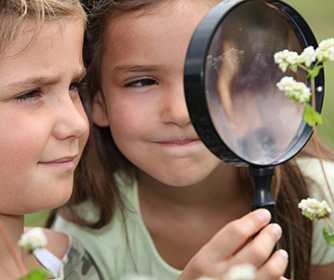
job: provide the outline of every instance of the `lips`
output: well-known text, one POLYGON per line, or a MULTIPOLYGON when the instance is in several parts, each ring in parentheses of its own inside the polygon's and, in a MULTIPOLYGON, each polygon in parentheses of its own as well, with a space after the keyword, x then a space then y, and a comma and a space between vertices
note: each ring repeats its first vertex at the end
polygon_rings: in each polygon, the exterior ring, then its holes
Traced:
POLYGON ((77 155, 73 156, 67 156, 59 158, 53 160, 43 161, 38 162, 39 165, 44 167, 53 169, 54 170, 61 170, 61 172, 66 172, 70 170, 74 170, 76 166, 76 162, 74 161, 77 156, 77 155))
POLYGON ((65 157, 48 162, 51 163, 56 163, 54 164, 60 163, 58 164, 69 162, 74 160, 76 156, 68 156, 70 157, 65 157))
POLYGON ((46 161, 41 161, 38 163, 47 164, 60 164, 64 163, 73 162, 74 160, 77 156, 77 155, 73 156, 68 156, 59 158, 54 160, 46 161))
POLYGON ((200 143, 200 140, 198 139, 190 139, 180 140, 177 139, 173 140, 159 141, 158 144, 166 146, 170 146, 181 147, 189 146, 191 145, 200 143))

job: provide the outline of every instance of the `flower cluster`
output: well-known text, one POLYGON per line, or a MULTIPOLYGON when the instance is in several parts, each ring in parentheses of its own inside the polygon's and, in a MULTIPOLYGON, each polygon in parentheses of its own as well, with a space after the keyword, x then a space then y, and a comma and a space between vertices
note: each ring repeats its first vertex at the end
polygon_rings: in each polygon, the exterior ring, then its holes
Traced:
MULTIPOLYGON (((256 268, 253 264, 245 263, 243 264, 236 265, 231 267, 222 279, 225 280, 255 280, 256 268)), ((196 280, 213 280, 218 278, 212 278, 204 276, 201 277, 196 280)))
POLYGON ((253 280, 255 277, 256 269, 253 265, 246 263, 244 264, 242 264, 234 266, 230 269, 223 279, 224 280, 253 280))
POLYGON ((278 64, 280 69, 284 72, 289 68, 294 72, 296 72, 298 66, 302 66, 303 64, 308 68, 310 68, 312 64, 316 61, 320 63, 326 62, 328 60, 334 62, 334 38, 330 38, 322 41, 316 50, 313 46, 306 47, 303 51, 299 56, 297 52, 285 50, 278 52, 274 55, 274 60, 276 64, 278 64))
POLYGON ((324 62, 328 60, 334 62, 334 38, 329 38, 331 39, 323 40, 319 45, 319 46, 316 51, 316 57, 318 61, 324 62))
POLYGON ((331 232, 326 228, 323 229, 323 235, 327 244, 334 247, 334 225, 330 222, 329 218, 331 211, 330 207, 326 201, 321 201, 321 202, 315 199, 309 198, 300 201, 298 205, 298 207, 302 210, 302 214, 306 217, 310 219, 312 222, 315 218, 318 219, 323 219, 326 221, 332 232, 331 232))
POLYGON ((295 52, 287 50, 285 50, 275 53, 274 58, 275 63, 278 64, 281 71, 285 73, 289 66, 296 67, 301 61, 301 60, 297 52, 295 52))
POLYGON ((304 83, 295 81, 292 77, 283 77, 279 83, 277 83, 277 87, 282 91, 285 93, 286 97, 295 101, 295 102, 303 104, 309 101, 311 96, 311 93, 309 89, 304 83))
POLYGON ((45 248, 47 243, 47 239, 43 232, 44 231, 40 228, 35 228, 30 230, 26 233, 22 235, 20 241, 19 239, 18 245, 25 248, 25 249, 28 253, 32 253, 34 249, 40 249, 45 248))
POLYGON ((285 50, 275 53, 274 58, 275 63, 278 64, 281 71, 285 73, 288 68, 292 71, 296 73, 299 68, 307 72, 307 77, 311 79, 311 90, 303 83, 295 81, 293 77, 283 77, 280 82, 277 83, 277 87, 282 91, 283 91, 288 98, 293 100, 298 103, 305 104, 304 115, 303 117, 305 122, 312 126, 313 126, 317 123, 322 123, 322 117, 315 109, 315 103, 313 102, 313 107, 308 103, 314 94, 314 79, 323 67, 322 63, 328 61, 334 61, 334 38, 322 40, 316 50, 313 46, 306 47, 300 55, 294 51, 285 50))
POLYGON ((323 200, 321 202, 315 199, 311 198, 307 198, 307 199, 300 200, 302 201, 298 204, 298 208, 300 208, 302 212, 302 214, 311 220, 314 220, 314 218, 321 219, 327 218, 330 216, 331 210, 327 202, 323 200))

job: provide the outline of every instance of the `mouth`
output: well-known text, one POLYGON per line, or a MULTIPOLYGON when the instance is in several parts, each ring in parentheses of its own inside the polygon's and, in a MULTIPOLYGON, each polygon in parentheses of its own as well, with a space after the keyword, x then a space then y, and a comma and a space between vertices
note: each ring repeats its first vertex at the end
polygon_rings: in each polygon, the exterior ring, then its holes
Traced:
POLYGON ((182 140, 174 139, 176 140, 161 141, 158 143, 162 145, 173 146, 187 146, 200 143, 202 142, 198 139, 188 139, 182 140))
POLYGON ((73 155, 75 156, 67 156, 59 158, 52 160, 43 161, 39 161, 38 164, 49 167, 55 167, 65 169, 74 169, 76 165, 75 160, 78 155, 73 155))

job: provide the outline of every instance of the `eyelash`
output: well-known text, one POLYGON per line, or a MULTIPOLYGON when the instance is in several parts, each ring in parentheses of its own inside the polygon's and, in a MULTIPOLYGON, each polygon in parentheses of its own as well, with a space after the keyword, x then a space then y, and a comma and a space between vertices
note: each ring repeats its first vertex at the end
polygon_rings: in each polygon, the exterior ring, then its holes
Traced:
MULTIPOLYGON (((33 90, 23 93, 15 98, 15 101, 18 102, 31 102, 35 100, 36 100, 42 96, 42 90, 38 89, 34 89, 36 90, 33 90)), ((69 87, 69 91, 72 92, 74 91, 79 94, 82 87, 82 82, 72 82, 69 87), (75 89, 72 88, 75 87, 75 89)))
POLYGON ((153 79, 148 78, 145 78, 141 79, 135 80, 125 84, 125 87, 145 87, 149 86, 156 85, 159 83, 153 79))
POLYGON ((24 102, 36 100, 37 98, 41 96, 41 92, 42 93, 40 89, 35 89, 37 90, 31 90, 33 91, 26 92, 16 97, 15 96, 15 101, 20 102, 24 102), (40 96, 37 96, 38 95, 40 96))
POLYGON ((83 82, 81 81, 79 82, 74 82, 70 84, 69 91, 74 91, 74 89, 70 89, 73 87, 77 88, 75 90, 77 93, 81 93, 80 92, 83 86, 83 82))

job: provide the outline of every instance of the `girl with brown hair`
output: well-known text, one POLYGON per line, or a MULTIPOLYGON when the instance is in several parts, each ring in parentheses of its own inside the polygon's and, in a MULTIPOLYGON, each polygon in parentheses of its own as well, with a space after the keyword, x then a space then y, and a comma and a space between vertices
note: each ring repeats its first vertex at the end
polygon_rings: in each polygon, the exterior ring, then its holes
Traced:
MULTIPOLYGON (((190 121, 185 102, 183 88, 183 71, 185 56, 190 39, 197 25, 205 14, 220 1, 200 0, 117 0, 88 1, 93 6, 86 38, 85 57, 88 69, 87 78, 90 96, 86 98, 86 109, 92 120, 92 133, 77 173, 74 195, 68 205, 60 209, 53 225, 55 229, 73 234, 83 240, 86 248, 92 255, 107 279, 119 279, 123 276, 135 274, 149 276, 156 279, 196 279, 202 276, 221 279, 232 266, 242 263, 249 263, 256 267, 255 279, 281 279, 286 269, 285 276, 296 279, 330 279, 334 268, 334 258, 332 253, 328 254, 322 245, 312 246, 312 223, 302 217, 297 207, 299 201, 309 196, 312 188, 319 183, 323 189, 320 169, 316 158, 308 152, 312 147, 306 147, 300 156, 301 160, 292 160, 276 168, 273 191, 277 204, 277 224, 269 224, 270 216, 268 211, 262 209, 249 213, 252 191, 252 185, 245 169, 234 167, 222 162, 210 153, 199 139, 190 121), (317 254, 322 256, 315 260, 311 255, 318 249, 317 254), (272 250, 278 241, 279 250, 272 254, 272 250), (307 177, 310 170, 316 171, 312 177, 307 177), (249 243, 250 239, 258 232, 257 236, 249 243), (289 266, 286 251, 290 256, 289 266)), ((329 168, 334 165, 328 161, 329 168)), ((330 151, 328 158, 333 158, 330 151)))

